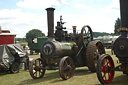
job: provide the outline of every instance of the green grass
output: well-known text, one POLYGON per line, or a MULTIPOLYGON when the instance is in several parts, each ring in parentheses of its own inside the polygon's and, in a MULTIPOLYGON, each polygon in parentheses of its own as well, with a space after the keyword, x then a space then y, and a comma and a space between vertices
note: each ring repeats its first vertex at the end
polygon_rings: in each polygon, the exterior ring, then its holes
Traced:
MULTIPOLYGON (((62 80, 59 75, 59 71, 57 70, 47 70, 44 76, 44 78, 38 79, 32 79, 32 77, 28 74, 30 73, 26 71, 25 72, 22 68, 19 73, 15 74, 4 73, 0 73, 0 85, 101 85, 99 81, 98 80, 96 73, 91 73, 88 69, 87 67, 79 67, 81 68, 76 68, 75 73, 73 77, 74 78, 72 78, 68 80, 62 80)), ((115 76, 112 82, 113 83, 108 84, 111 85, 127 85, 128 83, 128 79, 127 75, 125 75, 121 72, 117 72, 116 71, 115 76)), ((38 55, 31 55, 30 58, 37 58, 40 56, 38 55)), ((116 62, 117 59, 113 54, 112 57, 113 58, 116 65, 117 65, 116 62)), ((108 54, 110 54, 109 50, 107 53, 108 54)))

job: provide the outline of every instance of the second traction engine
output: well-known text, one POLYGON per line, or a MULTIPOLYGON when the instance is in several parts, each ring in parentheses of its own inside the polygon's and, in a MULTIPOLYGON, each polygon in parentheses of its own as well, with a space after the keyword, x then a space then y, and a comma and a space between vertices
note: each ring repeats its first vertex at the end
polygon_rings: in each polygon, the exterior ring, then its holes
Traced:
POLYGON ((99 80, 102 84, 107 84, 111 82, 112 82, 113 79, 115 74, 115 71, 121 71, 124 73, 122 74, 127 74, 128 76, 128 9, 127 11, 128 7, 128 0, 120 0, 120 6, 121 22, 121 28, 117 29, 118 32, 120 32, 120 36, 115 40, 113 47, 114 53, 116 57, 117 57, 119 61, 118 63, 119 65, 115 67, 114 62, 111 56, 107 54, 104 54, 99 57, 97 64, 97 76, 99 80))

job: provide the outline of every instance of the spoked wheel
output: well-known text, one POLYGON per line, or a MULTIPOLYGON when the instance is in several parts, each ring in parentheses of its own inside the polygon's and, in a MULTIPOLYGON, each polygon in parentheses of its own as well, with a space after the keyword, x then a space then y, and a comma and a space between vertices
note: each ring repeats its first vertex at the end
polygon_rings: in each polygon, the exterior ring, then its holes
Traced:
POLYGON ((96 71, 97 61, 99 57, 101 54, 105 54, 105 50, 103 44, 100 42, 92 41, 87 45, 86 52, 86 62, 87 66, 91 72, 95 72, 96 71))
POLYGON ((85 47, 86 49, 87 44, 91 41, 93 40, 93 33, 90 26, 86 25, 82 27, 81 32, 81 40, 83 44, 85 47))
POLYGON ((73 62, 72 58, 71 58, 67 56, 65 57, 64 57, 60 60, 59 67, 59 71, 60 77, 64 80, 70 79, 74 74, 75 68, 74 62, 73 62))
POLYGON ((45 73, 45 63, 43 59, 39 58, 35 60, 34 60, 30 63, 29 72, 32 78, 34 79, 38 79, 43 77, 45 73))
POLYGON ((113 70, 112 70, 115 66, 114 67, 114 63, 110 55, 104 54, 102 54, 98 60, 97 67, 97 76, 99 80, 102 84, 106 84, 111 82, 113 80, 115 71, 113 70))

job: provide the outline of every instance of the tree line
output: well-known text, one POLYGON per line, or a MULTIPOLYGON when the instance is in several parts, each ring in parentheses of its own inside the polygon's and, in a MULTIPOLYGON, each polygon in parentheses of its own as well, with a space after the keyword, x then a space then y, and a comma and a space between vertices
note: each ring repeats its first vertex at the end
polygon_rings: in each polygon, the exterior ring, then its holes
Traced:
POLYGON ((121 22, 120 18, 117 18, 117 20, 115 20, 114 31, 114 33, 110 33, 102 32, 95 32, 93 33, 94 37, 103 36, 108 36, 109 35, 114 36, 115 35, 116 36, 120 34, 117 30, 118 29, 121 27, 121 22))

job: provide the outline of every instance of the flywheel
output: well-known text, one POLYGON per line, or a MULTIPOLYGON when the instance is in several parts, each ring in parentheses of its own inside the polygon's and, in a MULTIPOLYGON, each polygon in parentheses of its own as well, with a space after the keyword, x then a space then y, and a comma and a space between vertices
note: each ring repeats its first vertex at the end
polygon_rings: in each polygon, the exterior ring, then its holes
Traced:
POLYGON ((82 27, 81 32, 81 41, 84 47, 86 48, 87 44, 91 41, 93 40, 93 33, 91 27, 87 25, 86 25, 82 27))

